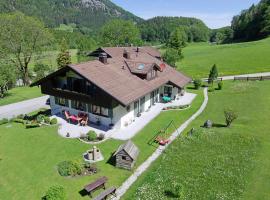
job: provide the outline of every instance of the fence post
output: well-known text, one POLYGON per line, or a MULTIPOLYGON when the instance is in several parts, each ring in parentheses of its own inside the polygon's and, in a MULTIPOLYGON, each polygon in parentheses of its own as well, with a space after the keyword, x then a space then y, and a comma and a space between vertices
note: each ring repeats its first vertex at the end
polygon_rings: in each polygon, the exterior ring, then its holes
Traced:
POLYGON ((249 77, 247 77, 247 81, 249 81, 249 77))
POLYGON ((263 81, 263 76, 261 76, 261 81, 263 81))

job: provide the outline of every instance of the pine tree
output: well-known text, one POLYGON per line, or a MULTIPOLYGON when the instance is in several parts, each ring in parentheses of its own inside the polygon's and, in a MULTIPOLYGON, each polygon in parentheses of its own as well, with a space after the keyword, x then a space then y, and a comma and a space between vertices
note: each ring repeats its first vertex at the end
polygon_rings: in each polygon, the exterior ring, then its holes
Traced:
POLYGON ((214 82, 213 81, 217 79, 218 77, 218 72, 216 64, 214 64, 210 71, 209 76, 208 82, 209 84, 214 82))
POLYGON ((60 52, 58 55, 57 60, 58 67, 61 68, 67 66, 69 64, 71 64, 71 56, 68 50, 68 46, 65 39, 63 39, 61 43, 60 52))

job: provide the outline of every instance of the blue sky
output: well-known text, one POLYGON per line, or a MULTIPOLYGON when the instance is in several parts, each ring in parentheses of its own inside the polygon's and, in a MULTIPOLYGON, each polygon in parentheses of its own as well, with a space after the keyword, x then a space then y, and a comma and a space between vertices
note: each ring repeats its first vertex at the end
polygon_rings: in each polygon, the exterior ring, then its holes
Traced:
POLYGON ((260 0, 113 0, 111 1, 127 10, 142 18, 147 19, 151 18, 155 16, 179 16, 194 17, 198 18, 202 20, 211 28, 217 28, 229 25, 231 21, 233 16, 239 14, 241 10, 249 8, 253 3, 257 4, 260 0))

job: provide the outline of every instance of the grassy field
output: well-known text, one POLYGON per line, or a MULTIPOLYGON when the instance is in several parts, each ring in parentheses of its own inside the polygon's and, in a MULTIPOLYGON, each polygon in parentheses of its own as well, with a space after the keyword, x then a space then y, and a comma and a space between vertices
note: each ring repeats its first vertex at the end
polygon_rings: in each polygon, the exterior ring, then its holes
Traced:
MULTIPOLYGON (((51 185, 58 184, 63 185, 67 192, 70 200, 79 199, 89 199, 88 196, 82 197, 79 193, 83 188, 83 186, 102 176, 107 176, 109 179, 108 185, 120 186, 123 181, 130 176, 132 172, 115 168, 108 161, 113 153, 122 142, 114 140, 110 140, 97 146, 101 149, 105 160, 96 164, 100 171, 95 175, 86 177, 66 178, 60 176, 57 171, 56 166, 59 162, 66 160, 81 159, 83 153, 91 147, 76 140, 60 138, 57 134, 57 127, 44 127, 36 129, 26 129, 20 124, 10 123, 12 124, 0 126, 0 199, 21 200, 29 200, 40 199, 51 185)), ((148 141, 157 133, 157 131, 163 128, 173 119, 177 126, 184 122, 188 118, 198 109, 203 101, 203 96, 202 91, 198 91, 198 95, 189 109, 181 111, 175 111, 163 112, 158 116, 133 138, 134 143, 139 147, 140 152, 136 167, 144 161, 156 148, 156 146, 148 145, 148 141)))
POLYGON ((199 43, 189 44, 183 51, 184 55, 184 59, 179 63, 177 63, 178 69, 186 74, 195 78, 202 77, 208 77, 209 71, 213 64, 218 65, 219 75, 231 75, 252 73, 261 72, 270 72, 270 38, 262 40, 253 42, 231 44, 221 45, 213 45, 206 43, 199 43))
MULTIPOLYGON (((34 56, 31 63, 30 64, 30 68, 33 68, 35 63, 43 63, 48 65, 53 69, 57 69, 57 61, 56 63, 57 56, 59 53, 59 51, 48 51, 37 55, 34 55, 34 56)), ((73 64, 76 64, 78 62, 77 57, 77 49, 70 49, 69 51, 71 56, 71 60, 73 64)))
POLYGON ((185 132, 185 135, 192 127, 196 130, 193 136, 182 137, 174 142, 162 156, 154 164, 135 184, 127 193, 123 199, 145 199, 152 200, 178 198, 178 199, 201 200, 217 199, 228 200, 233 199, 256 200, 268 200, 270 197, 269 189, 270 185, 269 176, 270 178, 270 137, 269 139, 270 101, 270 81, 264 82, 226 82, 225 87, 223 91, 217 91, 209 94, 209 103, 206 109, 199 118, 192 123, 185 132), (224 128, 224 121, 223 110, 229 107, 238 112, 239 117, 232 126, 231 128, 224 128), (213 120, 216 125, 211 129, 206 129, 199 127, 208 119, 213 120))
POLYGON ((16 87, 18 88, 14 88, 10 90, 9 90, 8 94, 3 98, 0 98, 0 106, 1 106, 5 105, 22 101, 38 97, 42 96, 44 94, 41 94, 40 88, 36 87, 31 87, 33 88, 27 87, 16 87))

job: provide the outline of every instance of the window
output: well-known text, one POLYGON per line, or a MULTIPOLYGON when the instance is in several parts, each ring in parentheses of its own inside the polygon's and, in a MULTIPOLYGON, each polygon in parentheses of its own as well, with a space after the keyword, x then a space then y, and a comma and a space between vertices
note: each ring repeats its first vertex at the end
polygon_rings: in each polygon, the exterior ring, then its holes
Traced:
POLYGON ((82 111, 86 111, 86 104, 82 102, 78 101, 71 101, 71 107, 74 109, 82 111))
POLYGON ((95 114, 100 115, 100 106, 92 105, 92 113, 95 114))
POLYGON ((62 106, 64 106, 69 107, 68 102, 68 100, 63 98, 57 97, 55 97, 55 104, 62 106))
POLYGON ((106 116, 110 115, 109 114, 109 112, 108 108, 102 107, 101 108, 101 115, 106 116))
POLYGON ((122 160, 127 160, 127 157, 126 156, 122 156, 122 160))
POLYGON ((172 91, 172 87, 166 86, 164 86, 164 95, 167 96, 171 97, 172 91))

